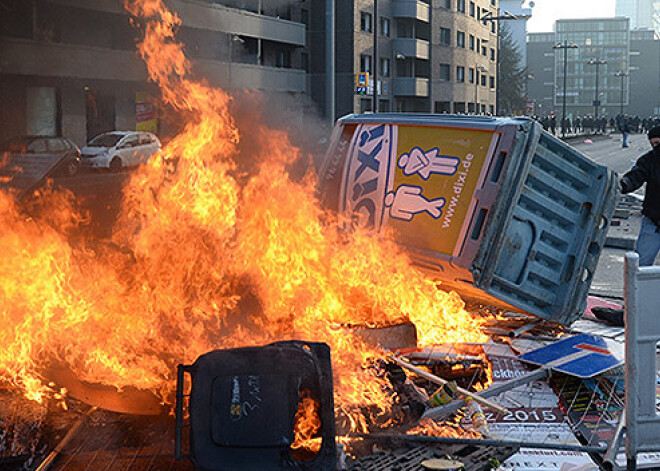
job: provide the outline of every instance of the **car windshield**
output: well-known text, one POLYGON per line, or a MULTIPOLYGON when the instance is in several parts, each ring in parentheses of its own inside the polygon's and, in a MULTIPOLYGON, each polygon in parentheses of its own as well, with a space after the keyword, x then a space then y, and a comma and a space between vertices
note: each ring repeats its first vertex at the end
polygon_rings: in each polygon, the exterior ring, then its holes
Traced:
POLYGON ((11 139, 4 142, 0 145, 0 150, 4 152, 21 153, 25 153, 30 140, 23 137, 17 137, 11 139))
POLYGON ((114 134, 102 134, 96 137, 90 141, 87 145, 89 147, 114 147, 117 143, 124 135, 118 134, 114 134))

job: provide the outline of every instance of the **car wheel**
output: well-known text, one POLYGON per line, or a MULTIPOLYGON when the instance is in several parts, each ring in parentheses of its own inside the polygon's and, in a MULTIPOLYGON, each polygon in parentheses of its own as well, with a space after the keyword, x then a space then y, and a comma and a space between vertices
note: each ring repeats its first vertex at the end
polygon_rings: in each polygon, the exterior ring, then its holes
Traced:
POLYGON ((71 177, 75 176, 78 172, 80 168, 80 162, 76 159, 71 159, 70 161, 66 163, 65 170, 65 175, 69 177, 71 177))
POLYGON ((118 157, 114 157, 111 161, 109 165, 110 172, 111 171, 115 173, 120 172, 122 168, 122 163, 120 158, 118 157))

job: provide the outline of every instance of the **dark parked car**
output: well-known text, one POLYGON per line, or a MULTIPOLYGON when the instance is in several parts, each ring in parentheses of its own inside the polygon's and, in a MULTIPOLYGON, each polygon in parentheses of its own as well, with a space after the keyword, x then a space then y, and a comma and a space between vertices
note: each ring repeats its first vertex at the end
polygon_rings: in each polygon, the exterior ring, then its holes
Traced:
POLYGON ((81 163, 80 150, 75 144, 68 139, 60 137, 38 136, 21 136, 10 139, 0 145, 0 188, 12 189, 22 195, 39 185, 46 178, 53 176, 73 176, 79 171, 81 163))
POLYGON ((62 137, 36 136, 19 136, 4 142, 0 147, 0 152, 4 153, 8 152, 13 155, 21 155, 28 159, 32 156, 41 158, 46 157, 52 158, 53 162, 57 161, 54 170, 58 175, 67 176, 73 176, 79 171, 81 162, 80 157, 80 150, 73 142, 66 138, 62 137))

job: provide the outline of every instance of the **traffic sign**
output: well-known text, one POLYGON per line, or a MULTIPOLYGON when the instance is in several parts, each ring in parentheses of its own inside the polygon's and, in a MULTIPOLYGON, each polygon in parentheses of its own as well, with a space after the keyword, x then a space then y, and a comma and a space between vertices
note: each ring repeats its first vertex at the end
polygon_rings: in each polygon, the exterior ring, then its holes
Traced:
POLYGON ((595 376, 623 364, 623 356, 612 352, 604 338, 585 334, 565 338, 554 343, 526 353, 519 356, 519 360, 552 369, 559 372, 585 379, 595 376))

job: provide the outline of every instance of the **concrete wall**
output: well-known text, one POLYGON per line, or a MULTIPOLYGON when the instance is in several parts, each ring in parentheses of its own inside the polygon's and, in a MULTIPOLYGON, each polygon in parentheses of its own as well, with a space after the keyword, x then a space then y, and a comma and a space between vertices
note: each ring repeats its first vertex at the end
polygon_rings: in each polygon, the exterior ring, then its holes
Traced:
MULTIPOLYGON (((191 0, 168 0, 164 2, 181 18, 184 26, 215 31, 219 31, 271 40, 301 46, 305 45, 305 27, 300 23, 218 5, 191 0)), ((52 2, 72 7, 88 9, 109 13, 124 14, 121 2, 114 0, 52 0, 52 2)))
POLYGON ((631 45, 630 67, 629 76, 624 79, 624 94, 627 95, 629 90, 629 104, 623 112, 643 117, 660 114, 660 40, 648 40, 640 41, 632 40, 631 45))
POLYGON ((552 111, 556 112, 553 99, 554 90, 555 62, 555 56, 552 48, 555 43, 553 42, 529 42, 527 45, 527 54, 528 60, 527 65, 529 73, 534 76, 534 79, 528 81, 528 93, 529 99, 534 101, 536 105, 534 113, 538 115, 548 114, 552 111))

